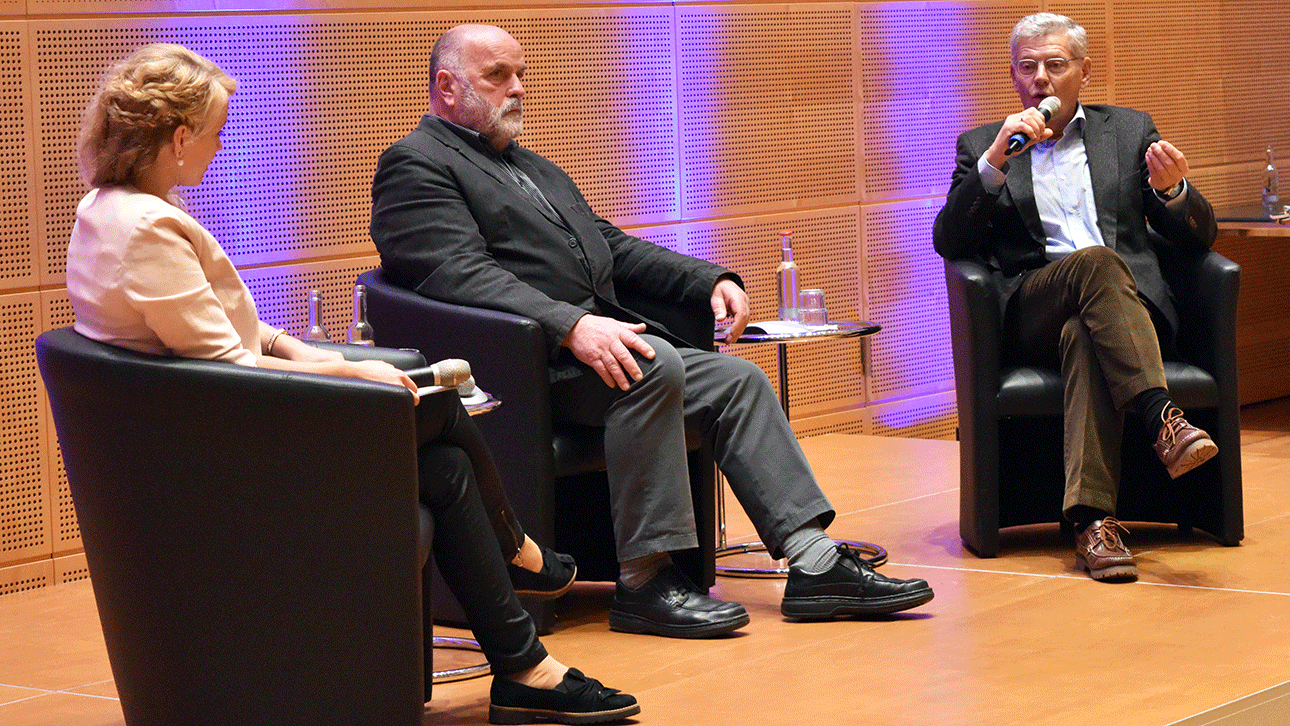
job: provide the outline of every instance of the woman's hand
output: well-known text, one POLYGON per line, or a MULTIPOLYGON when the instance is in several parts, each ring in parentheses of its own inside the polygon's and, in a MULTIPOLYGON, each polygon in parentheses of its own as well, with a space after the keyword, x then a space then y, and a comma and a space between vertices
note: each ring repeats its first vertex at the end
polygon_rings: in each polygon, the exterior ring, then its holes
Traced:
POLYGON ((387 362, 378 360, 350 361, 341 361, 324 364, 337 367, 337 372, 332 375, 361 379, 376 382, 403 386, 412 392, 419 402, 417 395, 418 385, 401 370, 387 362))

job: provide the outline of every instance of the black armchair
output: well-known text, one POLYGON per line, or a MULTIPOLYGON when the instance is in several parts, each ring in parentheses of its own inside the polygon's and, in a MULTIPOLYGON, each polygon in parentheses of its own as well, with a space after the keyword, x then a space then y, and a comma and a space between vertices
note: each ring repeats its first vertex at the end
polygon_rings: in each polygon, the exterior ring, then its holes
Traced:
MULTIPOLYGON (((1062 521, 1061 505, 1063 489, 1062 430, 1063 383, 1059 370, 1019 365, 1001 355, 1001 327, 997 289, 988 269, 976 262, 962 260, 945 263, 959 421, 960 455, 960 536, 967 547, 981 557, 994 557, 999 550, 1001 527, 1062 521)), ((1143 438, 1140 423, 1126 421, 1117 517, 1124 520, 1177 523, 1182 529, 1201 528, 1226 545, 1238 545, 1243 536, 1239 411, 1235 349, 1235 324, 1240 267, 1213 251, 1197 259, 1170 265, 1164 272, 1180 298, 1178 308, 1183 317, 1178 337, 1179 359, 1164 362, 1170 393, 1192 423, 1207 430, 1221 449, 1217 458, 1174 483, 1143 438)))
MULTIPOLYGON (((414 408, 407 391, 364 381, 250 368, 232 364, 145 355, 93 341, 66 327, 41 334, 35 345, 80 526, 108 653, 126 722, 132 726, 215 723, 420 725, 430 692, 430 615, 421 583, 432 523, 418 503, 414 408)), ((423 361, 418 353, 395 353, 407 366, 423 361)))
MULTIPOLYGON (((501 400, 502 406, 476 420, 495 457, 507 495, 519 519, 536 540, 577 557, 580 580, 615 580, 618 570, 604 469, 603 429, 553 423, 550 404, 547 342, 538 324, 529 318, 497 311, 451 304, 430 299, 386 281, 378 267, 357 278, 368 290, 368 315, 379 345, 419 350, 430 362, 449 357, 469 360, 478 384, 501 400)), ((680 554, 676 560, 700 587, 709 588, 715 580, 715 464, 709 442, 688 440, 690 476, 700 545, 699 550, 680 554)), ((713 348, 713 314, 706 304, 688 306, 620 291, 620 302, 662 323, 692 344, 709 350, 713 348)), ((445 587, 435 587, 435 613, 442 622, 462 623, 461 609, 445 587)), ((525 603, 541 631, 550 629, 552 614, 547 603, 525 603)))

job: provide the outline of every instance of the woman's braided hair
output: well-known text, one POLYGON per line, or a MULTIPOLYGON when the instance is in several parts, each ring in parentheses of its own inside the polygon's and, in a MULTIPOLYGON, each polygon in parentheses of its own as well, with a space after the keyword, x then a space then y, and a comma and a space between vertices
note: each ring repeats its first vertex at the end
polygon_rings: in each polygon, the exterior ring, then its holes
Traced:
POLYGON ((181 45, 160 43, 145 46, 110 69, 85 113, 78 144, 78 159, 83 180, 92 187, 137 183, 138 175, 154 162, 160 149, 170 141, 179 125, 187 126, 196 136, 203 132, 214 108, 236 90, 236 82, 213 63, 181 45))

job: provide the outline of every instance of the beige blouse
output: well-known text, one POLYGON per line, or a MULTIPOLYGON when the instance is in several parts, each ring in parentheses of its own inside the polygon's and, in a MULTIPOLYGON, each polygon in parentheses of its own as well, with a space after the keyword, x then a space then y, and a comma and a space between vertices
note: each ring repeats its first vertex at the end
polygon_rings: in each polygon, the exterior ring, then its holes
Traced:
POLYGON ((217 360, 255 366, 260 350, 258 317, 251 294, 215 238, 189 214, 159 198, 128 187, 107 187, 91 190, 80 202, 68 249, 67 288, 76 315, 75 330, 92 339, 151 354, 217 360))

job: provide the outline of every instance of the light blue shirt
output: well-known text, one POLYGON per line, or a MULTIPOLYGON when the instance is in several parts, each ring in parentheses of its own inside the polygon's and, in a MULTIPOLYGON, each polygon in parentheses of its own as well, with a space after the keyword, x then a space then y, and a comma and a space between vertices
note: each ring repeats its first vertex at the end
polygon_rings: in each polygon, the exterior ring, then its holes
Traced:
MULTIPOLYGON (((1034 194, 1041 222, 1046 235, 1045 250, 1048 259, 1055 260, 1081 248, 1105 245, 1096 219, 1097 214, 1083 134, 1086 116, 1081 105, 1060 139, 1041 141, 1030 149, 1034 194)), ((983 156, 977 164, 986 190, 996 194, 1004 184, 1006 175, 988 163, 983 156)))

